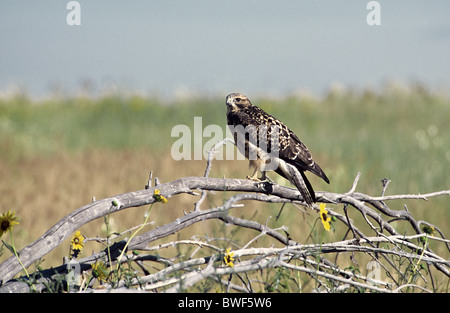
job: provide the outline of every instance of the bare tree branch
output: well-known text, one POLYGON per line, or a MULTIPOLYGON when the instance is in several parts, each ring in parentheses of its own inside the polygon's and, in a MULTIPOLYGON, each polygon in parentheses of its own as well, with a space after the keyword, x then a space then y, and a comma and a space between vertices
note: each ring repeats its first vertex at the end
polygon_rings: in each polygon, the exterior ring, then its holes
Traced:
MULTIPOLYGON (((429 246, 421 247, 411 241, 425 236, 430 240, 445 243, 448 250, 449 242, 438 228, 425 221, 416 221, 408 210, 391 210, 386 202, 407 199, 428 200, 433 197, 450 195, 450 189, 421 195, 384 195, 388 184, 385 184, 381 197, 373 197, 355 191, 360 177, 359 172, 351 188, 346 194, 327 192, 317 192, 316 197, 318 202, 344 205, 345 216, 328 208, 329 214, 348 227, 355 238, 349 240, 326 244, 305 245, 295 241, 289 237, 284 228, 274 229, 255 221, 239 218, 230 214, 230 209, 240 207, 244 201, 256 201, 264 203, 290 203, 296 205, 306 206, 298 190, 267 182, 258 182, 242 179, 209 178, 214 150, 224 143, 218 143, 210 152, 204 177, 186 177, 162 184, 155 178, 155 187, 151 186, 152 174, 144 190, 130 192, 90 203, 74 211, 63 218, 34 242, 19 251, 20 258, 24 266, 28 267, 57 247, 80 227, 94 220, 110 214, 130 208, 153 204, 155 200, 155 190, 168 199, 180 194, 190 194, 198 197, 197 190, 201 191, 193 211, 186 213, 172 222, 134 237, 130 240, 126 238, 111 245, 106 249, 78 261, 82 266, 82 270, 89 270, 91 265, 98 260, 105 260, 111 256, 107 262, 139 262, 140 266, 145 262, 154 262, 166 264, 167 268, 132 280, 126 283, 144 285, 145 290, 165 289, 169 292, 183 290, 208 277, 221 284, 219 276, 243 273, 260 269, 279 267, 312 275, 319 283, 320 279, 331 281, 343 290, 345 285, 377 291, 399 291, 416 285, 404 284, 394 289, 386 289, 387 285, 380 287, 364 282, 365 278, 341 269, 336 265, 322 257, 317 259, 312 257, 316 255, 337 254, 344 252, 355 253, 365 253, 375 259, 377 255, 383 256, 398 271, 398 267, 389 259, 394 256, 407 259, 416 266, 419 261, 425 262, 450 278, 450 262, 430 250, 429 246), (197 240, 180 240, 150 247, 152 242, 178 232, 193 225, 211 219, 217 219, 229 224, 257 231, 256 239, 267 235, 285 248, 276 248, 272 247, 255 249, 249 247, 253 241, 249 241, 243 248, 235 250, 236 257, 251 257, 238 263, 233 268, 217 266, 222 257, 216 246, 197 240), (187 244, 211 251, 209 256, 176 263, 150 255, 137 257, 122 252, 126 244, 128 251, 137 250, 152 251, 182 244, 187 244), (208 191, 218 191, 237 192, 224 201, 222 205, 211 209, 200 209, 208 191), (365 235, 349 217, 347 213, 351 207, 358 211, 376 235, 376 237, 365 235), (405 236, 399 233, 386 217, 404 221, 411 226, 416 234, 405 236), (421 225, 433 226, 442 238, 433 237, 423 233, 421 225), (381 242, 395 246, 396 250, 378 247, 381 242), (185 271, 179 278, 169 278, 170 273, 185 271), (305 265, 294 265, 289 262, 294 259, 301 261, 305 265), (193 270, 193 266, 205 266, 199 271, 193 270), (125 254, 125 258, 118 260, 120 254, 125 254)), ((16 257, 12 256, 0 265, 1 292, 19 292, 28 290, 27 278, 23 277, 18 281, 12 279, 23 269, 16 257)), ((47 282, 57 276, 67 272, 66 264, 49 270, 40 271, 34 283, 37 291, 42 290, 47 282)), ((241 290, 248 290, 248 286, 240 286, 230 282, 226 286, 241 290)), ((126 285, 124 281, 119 281, 116 287, 120 288, 126 285)), ((314 204, 313 209, 319 211, 318 206, 314 204)))

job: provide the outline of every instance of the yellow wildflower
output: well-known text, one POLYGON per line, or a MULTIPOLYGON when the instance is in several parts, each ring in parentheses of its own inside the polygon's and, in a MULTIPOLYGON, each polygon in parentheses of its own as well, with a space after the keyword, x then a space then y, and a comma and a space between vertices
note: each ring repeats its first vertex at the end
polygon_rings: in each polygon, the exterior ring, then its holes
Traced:
POLYGON ((423 225, 422 230, 423 232, 432 236, 434 236, 435 231, 436 231, 434 226, 423 225))
POLYGON ((224 258, 224 262, 225 262, 227 266, 234 267, 234 262, 233 264, 234 258, 233 259, 234 253, 231 252, 231 248, 227 248, 226 251, 224 258))
POLYGON ((167 203, 168 201, 164 196, 160 194, 160 190, 159 189, 155 189, 153 196, 157 203, 158 202, 167 203))
POLYGON ((0 216, 0 238, 3 234, 4 233, 9 231, 16 225, 20 223, 16 221, 15 213, 8 210, 8 212, 1 215, 0 216))
POLYGON ((109 274, 105 265, 104 262, 100 261, 97 260, 95 264, 92 265, 92 275, 100 281, 106 282, 106 278, 108 277, 108 273, 109 274))
POLYGON ((76 250, 81 251, 84 246, 84 241, 85 237, 82 235, 81 235, 80 231, 77 231, 72 238, 71 242, 72 246, 72 250, 76 250))
POLYGON ((322 203, 319 205, 320 211, 320 217, 325 230, 328 231, 330 231, 330 225, 331 217, 328 216, 328 212, 325 207, 325 205, 326 204, 322 203))

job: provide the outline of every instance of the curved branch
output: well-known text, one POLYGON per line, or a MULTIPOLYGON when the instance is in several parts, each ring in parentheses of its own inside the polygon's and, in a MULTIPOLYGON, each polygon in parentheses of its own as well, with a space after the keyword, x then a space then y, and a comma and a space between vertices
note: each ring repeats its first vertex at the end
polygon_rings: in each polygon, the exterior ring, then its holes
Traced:
MULTIPOLYGON (((227 210, 241 200, 254 200, 268 202, 288 202, 304 204, 298 190, 266 182, 256 182, 244 179, 229 179, 202 177, 185 177, 147 189, 123 194, 91 203, 79 208, 63 218, 34 242, 19 251, 20 258, 25 267, 27 267, 53 250, 71 235, 75 231, 85 224, 109 214, 129 208, 144 206, 155 202, 153 195, 156 188, 167 198, 183 193, 193 194, 193 190, 205 190, 243 192, 248 193, 234 196, 224 203, 223 207, 203 211, 198 206, 196 210, 164 226, 136 237, 129 242, 129 249, 137 249, 145 247, 148 243, 176 232, 181 229, 198 222, 208 219, 218 218, 226 222, 266 232, 284 244, 289 245, 296 243, 286 237, 255 222, 242 220, 227 215, 227 210)), ((363 194, 354 192, 356 181, 351 193, 341 194, 326 192, 317 192, 316 197, 319 202, 351 204, 365 216, 369 216, 375 220, 392 235, 398 234, 390 224, 381 218, 379 214, 364 204, 365 201, 384 214, 402 218, 408 220, 413 226, 417 233, 420 233, 419 225, 407 211, 392 211, 382 202, 390 200, 403 199, 402 196, 371 197, 363 194)), ((12 278, 23 269, 15 257, 10 257, 0 265, 0 279, 3 284, 12 278)), ((418 199, 422 199, 437 196, 450 194, 450 190, 414 197, 418 199)), ((409 199, 412 195, 404 195, 409 199)), ((118 252, 121 245, 117 245, 118 252)))

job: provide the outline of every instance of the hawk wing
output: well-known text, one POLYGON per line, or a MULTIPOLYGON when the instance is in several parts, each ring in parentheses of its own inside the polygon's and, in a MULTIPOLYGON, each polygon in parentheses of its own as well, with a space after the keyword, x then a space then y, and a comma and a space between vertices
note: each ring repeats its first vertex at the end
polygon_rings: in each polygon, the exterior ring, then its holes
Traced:
POLYGON ((287 179, 297 187, 306 203, 310 205, 316 201, 314 189, 304 173, 305 171, 309 171, 320 177, 329 184, 329 180, 328 178, 320 167, 313 159, 306 145, 285 125, 281 122, 277 120, 278 123, 282 125, 280 127, 279 142, 280 148, 278 157, 280 158, 279 165, 275 172, 281 176, 287 179))
POLYGON ((322 178, 325 182, 329 183, 329 179, 317 163, 313 160, 311 155, 306 145, 289 129, 286 127, 281 129, 280 134, 280 150, 279 157, 283 160, 299 169, 301 171, 309 171, 322 178))
MULTIPOLYGON (((245 110, 237 112, 233 114, 229 114, 228 122, 234 125, 242 124, 245 128, 249 125, 254 125, 259 132, 259 126, 266 125, 265 130, 270 131, 271 127, 275 126, 278 128, 279 136, 278 140, 279 144, 279 158, 284 161, 296 167, 300 171, 309 171, 322 178, 325 182, 329 183, 329 179, 317 163, 313 160, 308 148, 297 136, 294 132, 287 127, 284 123, 279 120, 258 107, 254 105, 245 110)), ((271 139, 270 132, 266 137, 270 145, 271 139)), ((259 145, 259 133, 256 139, 259 145)), ((269 150, 271 147, 269 144, 269 150)))
MULTIPOLYGON (((228 125, 234 125, 232 126, 242 125, 244 128, 251 125, 255 127, 256 132, 250 132, 245 134, 245 153, 241 151, 248 159, 249 155, 249 141, 257 142, 258 148, 260 136, 259 132, 263 130, 267 132, 266 137, 269 144, 267 148, 267 152, 271 153, 274 147, 270 144, 274 138, 272 138, 273 134, 278 134, 278 142, 276 162, 277 166, 275 172, 288 180, 297 187, 306 203, 310 205, 316 201, 314 191, 304 172, 309 171, 320 177, 329 184, 329 180, 321 168, 313 159, 306 145, 283 123, 257 106, 252 105, 244 109, 234 112, 230 112, 227 116, 228 125), (277 127, 278 133, 270 133, 273 126, 277 127)), ((238 144, 236 130, 234 136, 235 143, 238 144)))

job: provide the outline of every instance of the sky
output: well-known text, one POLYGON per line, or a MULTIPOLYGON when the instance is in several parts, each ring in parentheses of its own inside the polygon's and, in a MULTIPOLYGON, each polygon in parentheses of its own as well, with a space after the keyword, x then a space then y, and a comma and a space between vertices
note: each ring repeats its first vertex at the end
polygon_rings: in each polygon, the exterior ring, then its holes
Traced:
POLYGON ((82 90, 93 94, 108 91, 134 92, 170 97, 186 94, 226 95, 232 92, 241 92, 249 95, 283 95, 301 91, 320 95, 336 85, 352 88, 377 88, 393 81, 406 84, 420 82, 434 88, 448 89, 450 85, 450 0, 419 1, 413 0, 377 1, 380 5, 380 25, 368 25, 366 16, 373 11, 366 8, 370 0, 332 0, 312 1, 290 0, 277 1, 259 0, 224 1, 210 0, 121 1, 115 0, 79 0, 81 25, 68 25, 66 17, 74 11, 66 7, 69 1, 57 0, 36 1, 26 0, 1 0, 0 5, 0 96, 18 88, 31 95, 40 96, 57 92, 76 93, 82 90))

